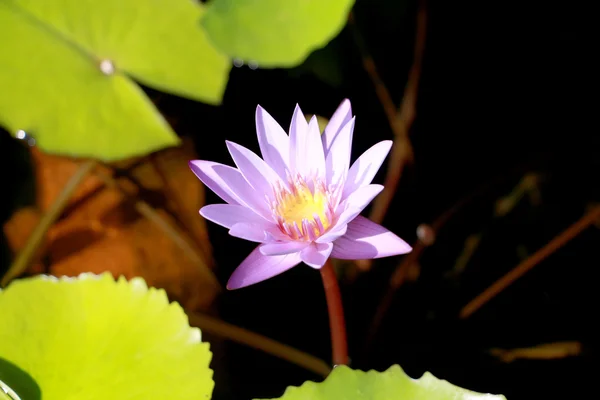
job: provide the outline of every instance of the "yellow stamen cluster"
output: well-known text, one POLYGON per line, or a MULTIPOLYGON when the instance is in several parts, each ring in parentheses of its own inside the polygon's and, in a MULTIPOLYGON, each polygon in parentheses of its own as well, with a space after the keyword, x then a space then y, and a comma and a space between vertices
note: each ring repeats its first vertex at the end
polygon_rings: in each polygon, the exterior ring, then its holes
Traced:
POLYGON ((310 185, 300 177, 289 181, 289 187, 279 187, 275 189, 275 201, 274 199, 272 210, 282 232, 286 234, 293 239, 310 241, 314 240, 325 232, 331 224, 332 215, 329 204, 329 194, 324 184, 318 181, 313 181, 310 185))

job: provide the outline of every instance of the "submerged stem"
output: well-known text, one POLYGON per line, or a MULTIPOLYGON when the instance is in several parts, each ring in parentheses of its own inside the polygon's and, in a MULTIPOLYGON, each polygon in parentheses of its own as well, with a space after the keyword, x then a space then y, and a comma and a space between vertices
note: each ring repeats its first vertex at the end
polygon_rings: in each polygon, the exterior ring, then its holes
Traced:
POLYGON ((96 160, 89 160, 83 162, 67 183, 38 223, 29 237, 24 247, 18 254, 3 278, 0 286, 4 287, 13 279, 17 277, 25 271, 29 265, 31 260, 35 255, 46 234, 55 221, 59 218, 64 209, 67 205, 72 195, 80 184, 97 164, 96 160))
POLYGON ((334 366, 341 365, 345 365, 349 364, 345 323, 342 300, 339 285, 331 261, 327 260, 323 267, 320 270, 326 297, 329 317, 332 347, 332 360, 334 366))
POLYGON ((326 378, 331 371, 331 367, 324 361, 318 358, 287 345, 243 328, 233 325, 207 315, 191 311, 185 311, 188 315, 191 325, 196 326, 204 332, 209 332, 227 339, 262 351, 290 362, 326 378))

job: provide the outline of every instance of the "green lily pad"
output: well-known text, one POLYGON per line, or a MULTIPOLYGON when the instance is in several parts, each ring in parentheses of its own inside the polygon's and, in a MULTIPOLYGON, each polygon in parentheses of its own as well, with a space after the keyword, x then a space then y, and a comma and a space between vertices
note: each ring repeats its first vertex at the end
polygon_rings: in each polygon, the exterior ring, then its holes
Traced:
POLYGON ((82 274, 77 278, 55 278, 43 276, 13 281, 4 291, 0 291, 0 307, 2 319, 0 326, 0 358, 21 369, 31 376, 40 388, 43 400, 157 399, 210 399, 213 389, 212 372, 209 367, 211 356, 208 343, 202 343, 200 331, 189 326, 187 317, 178 304, 169 302, 163 290, 149 289, 141 278, 115 280, 109 275, 82 274))
POLYGON ((507 400, 504 396, 477 393, 455 386, 444 380, 437 379, 429 373, 425 373, 420 379, 411 379, 399 366, 395 365, 384 372, 369 371, 365 372, 351 369, 345 366, 336 367, 323 383, 306 382, 299 387, 289 387, 280 399, 285 400, 419 400, 507 400))
POLYGON ((150 87, 212 104, 220 103, 227 82, 230 65, 228 58, 212 46, 198 22, 205 10, 201 3, 188 0, 155 0, 150 4, 142 0, 60 0, 48 2, 33 0, 0 0, 0 37, 11 38, 0 42, 0 123, 15 135, 22 130, 33 136, 39 147, 48 152, 81 157, 93 157, 108 161, 142 155, 179 143, 178 137, 131 77, 150 87))
POLYGON ((219 48, 232 57, 251 62, 257 62, 260 67, 291 67, 302 63, 312 51, 324 46, 341 31, 346 22, 354 0, 330 0, 326 1, 312 0, 211 0, 201 21, 210 38, 219 48))

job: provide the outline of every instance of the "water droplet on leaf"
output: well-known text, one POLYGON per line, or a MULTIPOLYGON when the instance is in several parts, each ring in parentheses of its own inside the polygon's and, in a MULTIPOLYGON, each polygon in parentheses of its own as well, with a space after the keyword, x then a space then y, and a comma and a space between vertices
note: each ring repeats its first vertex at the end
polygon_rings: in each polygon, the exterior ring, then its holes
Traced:
POLYGON ((104 75, 111 75, 115 73, 115 67, 111 60, 103 60, 99 63, 99 67, 101 71, 104 75))

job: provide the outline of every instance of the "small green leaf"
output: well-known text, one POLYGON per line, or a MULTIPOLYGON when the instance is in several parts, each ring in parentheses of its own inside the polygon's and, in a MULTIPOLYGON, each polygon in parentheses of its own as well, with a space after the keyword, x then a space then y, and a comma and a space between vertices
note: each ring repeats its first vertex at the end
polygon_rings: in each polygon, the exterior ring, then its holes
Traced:
POLYGON ((168 124, 137 85, 130 80, 130 76, 149 86, 204 102, 216 104, 220 102, 228 77, 230 64, 227 58, 211 46, 198 21, 203 12, 202 4, 188 0, 154 0, 150 3, 142 0, 60 0, 48 2, 33 0, 0 0, 0 37, 11 38, 0 42, 0 123, 15 135, 21 129, 33 136, 39 147, 48 152, 81 157, 93 157, 111 161, 140 155, 178 144, 179 140, 168 124))
POLYGON ((210 399, 213 389, 212 372, 209 367, 211 354, 207 343, 202 343, 200 331, 189 326, 187 317, 178 304, 169 302, 163 290, 149 289, 141 278, 115 280, 108 274, 101 275, 83 274, 76 278, 56 278, 41 276, 14 281, 4 291, 0 291, 0 308, 2 316, 0 327, 0 358, 18 367, 29 374, 39 386, 44 400, 165 399, 210 399))
POLYGON ((382 373, 374 371, 365 372, 351 369, 345 366, 336 367, 323 383, 306 382, 299 387, 289 387, 280 399, 285 400, 506 400, 504 396, 477 393, 460 388, 451 384, 446 381, 438 379, 429 373, 425 373, 419 380, 411 379, 399 366, 395 365, 382 373))
POLYGON ((353 5, 354 0, 330 0, 326 1, 312 0, 212 0, 208 6, 202 22, 210 38, 219 48, 232 57, 255 62, 264 67, 291 67, 302 63, 313 50, 323 47, 340 32, 346 22, 349 13, 353 5))

